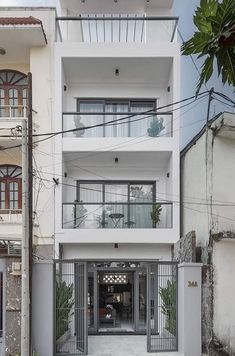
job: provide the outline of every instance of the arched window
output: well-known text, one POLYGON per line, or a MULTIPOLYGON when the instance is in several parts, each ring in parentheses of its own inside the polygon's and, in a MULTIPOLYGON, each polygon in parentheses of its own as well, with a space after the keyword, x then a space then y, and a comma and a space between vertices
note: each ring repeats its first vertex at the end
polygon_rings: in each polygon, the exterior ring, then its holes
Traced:
POLYGON ((22 208, 22 171, 21 167, 12 165, 1 165, 0 168, 0 209, 9 209, 16 210, 22 208))
POLYGON ((28 93, 28 87, 27 76, 23 73, 17 71, 9 70, 0 70, 0 117, 21 117, 26 115, 26 109, 28 93))

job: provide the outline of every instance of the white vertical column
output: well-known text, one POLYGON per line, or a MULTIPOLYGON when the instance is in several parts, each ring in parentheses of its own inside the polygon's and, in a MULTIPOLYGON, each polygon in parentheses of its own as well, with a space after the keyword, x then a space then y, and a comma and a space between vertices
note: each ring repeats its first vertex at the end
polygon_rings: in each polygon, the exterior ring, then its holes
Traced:
POLYGON ((178 319, 179 341, 179 351, 186 356, 201 356, 201 275, 202 263, 183 263, 179 264, 178 275, 178 319))

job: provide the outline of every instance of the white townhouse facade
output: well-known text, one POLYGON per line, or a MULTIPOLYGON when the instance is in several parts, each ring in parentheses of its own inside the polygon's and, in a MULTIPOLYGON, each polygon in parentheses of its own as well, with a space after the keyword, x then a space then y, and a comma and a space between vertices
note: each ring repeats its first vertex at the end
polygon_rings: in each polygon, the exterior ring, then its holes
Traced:
MULTIPOLYGON (((55 45, 55 113, 54 126, 56 132, 63 131, 55 140, 55 168, 54 175, 58 183, 55 188, 55 253, 57 278, 71 284, 82 285, 88 296, 88 302, 81 301, 82 296, 75 285, 75 303, 73 307, 75 320, 69 324, 69 332, 77 337, 69 342, 60 342, 62 331, 58 330, 56 352, 87 353, 86 327, 89 335, 146 334, 147 324, 147 273, 146 261, 153 261, 151 273, 156 279, 153 283, 158 283, 157 270, 162 268, 162 287, 167 285, 167 275, 174 289, 175 277, 175 266, 164 264, 171 261, 171 247, 179 238, 179 130, 179 111, 172 111, 174 103, 180 100, 180 46, 177 40, 177 18, 172 15, 173 1, 145 0, 131 1, 68 1, 61 1, 62 15, 57 18, 57 41, 55 45), (83 331, 76 323, 76 312, 81 313, 80 317, 84 326, 83 331)), ((165 320, 160 311, 161 297, 158 296, 152 311, 159 329, 159 340, 149 341, 148 351, 177 350, 176 330, 168 339, 163 333, 165 320)), ((59 306, 56 310, 56 317, 59 323, 61 311, 59 306)))
MULTIPOLYGON (((32 96, 34 203, 34 241, 32 277, 32 341, 32 349, 41 356, 86 355, 146 355, 150 352, 158 353, 165 351, 178 355, 198 356, 201 351, 200 289, 201 285, 200 265, 179 265, 172 261, 172 247, 179 238, 179 109, 180 91, 180 46, 177 40, 177 19, 172 12, 173 0, 98 0, 62 0, 60 17, 53 8, 2 8, 0 62, 1 120, 22 118, 28 111, 27 77, 32 76, 32 96)), ((14 154, 0 154, 0 164, 7 164, 0 172, 7 177, 0 178, 2 192, 0 209, 8 209, 6 216, 20 217, 20 182, 13 179, 20 179, 20 148, 15 148, 14 154), (4 185, 12 177, 15 188, 3 191, 4 185)), ((9 356, 20 350, 20 324, 14 316, 9 323, 4 312, 8 300, 3 296, 2 310, 3 342, 3 355, 9 356), (12 333, 12 325, 19 325, 12 333)), ((11 262, 3 271, 3 286, 7 281, 7 275, 20 288, 20 277, 12 274, 11 262)), ((20 297, 16 295, 11 300, 9 316, 13 309, 20 319, 20 297)), ((14 233, 15 225, 12 220, 9 229, 14 233)), ((5 241, 6 232, 1 232, 1 239, 5 241)), ((3 144, 11 144, 12 138, 3 144)), ((9 291, 15 290, 9 283, 9 291)), ((18 240, 21 234, 19 225, 18 240)))

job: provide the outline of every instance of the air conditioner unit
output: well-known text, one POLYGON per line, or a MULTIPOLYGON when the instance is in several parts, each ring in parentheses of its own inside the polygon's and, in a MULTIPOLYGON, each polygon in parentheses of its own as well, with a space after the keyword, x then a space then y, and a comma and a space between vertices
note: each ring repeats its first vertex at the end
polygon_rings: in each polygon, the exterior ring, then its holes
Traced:
POLYGON ((21 274, 21 262, 13 262, 12 265, 12 270, 11 274, 15 276, 20 276, 21 274))

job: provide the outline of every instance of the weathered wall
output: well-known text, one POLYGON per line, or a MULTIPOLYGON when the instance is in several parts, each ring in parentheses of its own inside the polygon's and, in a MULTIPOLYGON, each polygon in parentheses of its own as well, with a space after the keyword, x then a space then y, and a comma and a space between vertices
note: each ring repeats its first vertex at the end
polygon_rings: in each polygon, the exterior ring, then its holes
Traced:
POLYGON ((175 260, 181 262, 196 262, 196 236, 195 231, 191 231, 185 236, 181 237, 181 239, 176 242, 173 247, 173 260, 175 260))
POLYGON ((20 258, 6 258, 5 275, 5 286, 4 290, 5 298, 5 356, 15 356, 20 350, 20 328, 21 306, 21 276, 15 276, 11 274, 12 270, 12 262, 20 262, 20 258))
POLYGON ((214 281, 214 336, 219 339, 223 346, 225 351, 227 351, 229 355, 235 355, 235 309, 234 305, 235 285, 234 281, 235 281, 235 233, 233 239, 225 239, 214 243, 213 252, 214 281))

